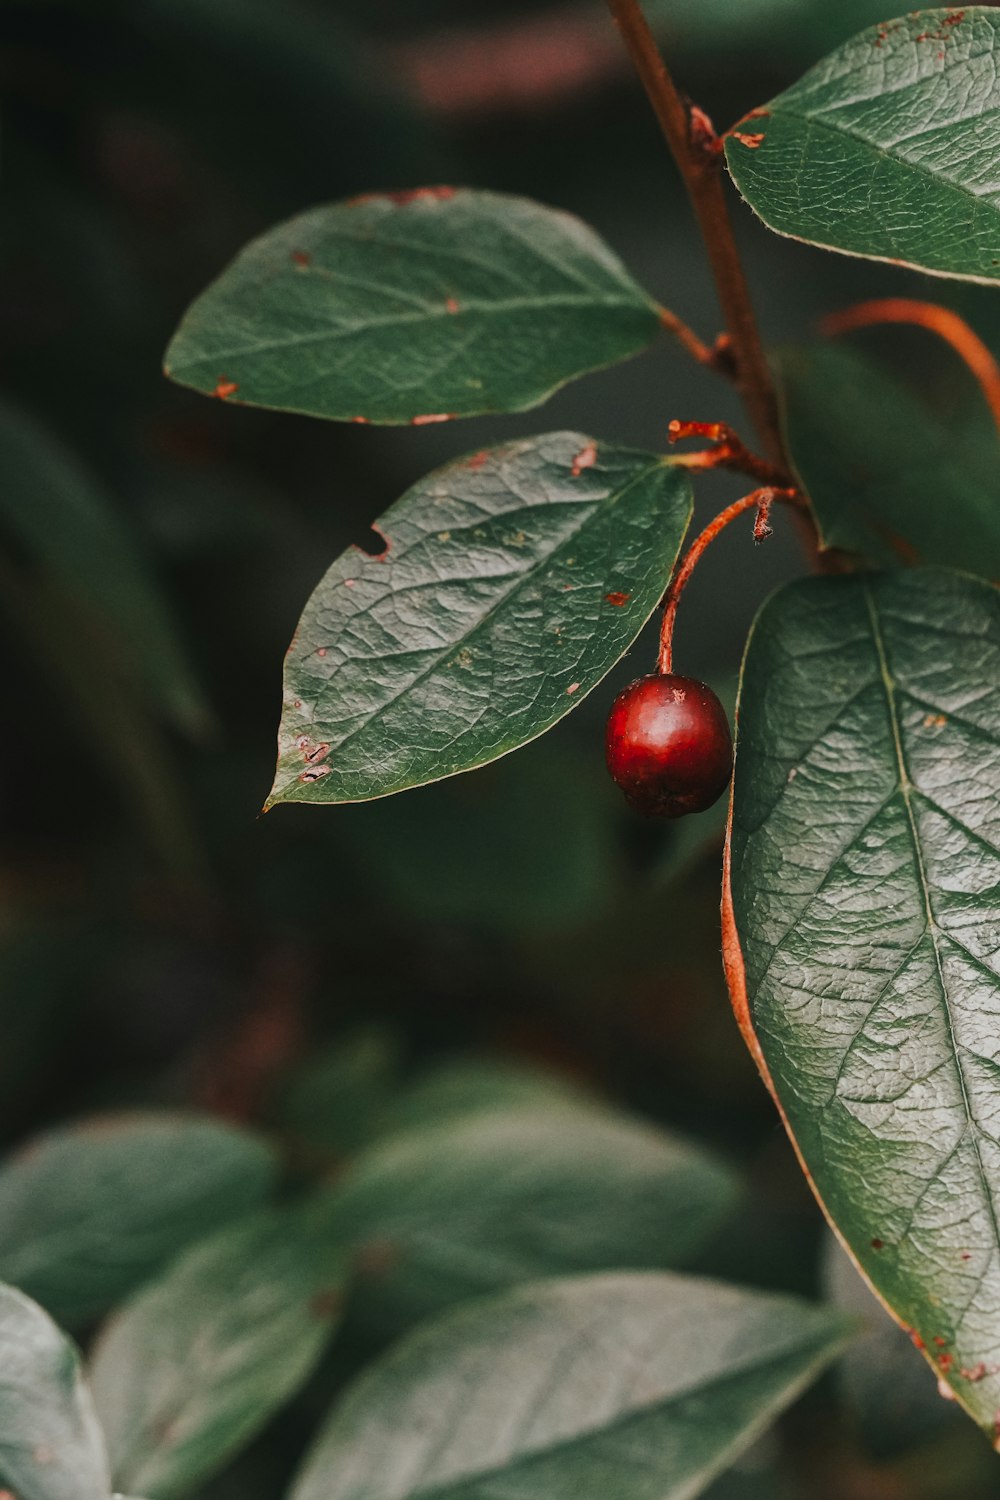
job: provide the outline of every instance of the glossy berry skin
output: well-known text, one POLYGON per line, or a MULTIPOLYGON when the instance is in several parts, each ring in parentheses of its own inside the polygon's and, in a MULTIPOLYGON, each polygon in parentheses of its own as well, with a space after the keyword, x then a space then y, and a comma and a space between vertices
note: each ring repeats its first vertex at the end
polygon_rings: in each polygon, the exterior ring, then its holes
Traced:
POLYGON ((606 757, 610 773, 632 806, 644 814, 673 818, 705 809, 716 801, 730 781, 733 754, 731 732, 723 705, 708 686, 694 679, 671 674, 644 676, 631 684, 614 700, 606 726, 606 757))

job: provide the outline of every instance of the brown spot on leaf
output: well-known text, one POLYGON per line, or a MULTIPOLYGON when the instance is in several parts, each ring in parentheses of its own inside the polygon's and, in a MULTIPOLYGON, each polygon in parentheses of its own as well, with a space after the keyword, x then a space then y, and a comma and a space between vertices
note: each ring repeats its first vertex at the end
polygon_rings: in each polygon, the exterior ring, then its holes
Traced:
POLYGON ((765 139, 764 133, 750 133, 738 131, 731 132, 732 139, 737 141, 748 149, 758 149, 765 139))
POLYGON ((291 260, 296 267, 302 269, 308 268, 311 264, 312 258, 309 253, 301 250, 296 250, 291 252, 291 260))
POLYGON ((597 459, 597 449, 595 444, 590 443, 578 452, 572 461, 571 474, 573 478, 579 477, 583 471, 594 466, 597 459))
POLYGON ((238 384, 224 377, 220 377, 212 394, 215 397, 222 400, 227 400, 239 389, 238 384))
POLYGON ((312 783, 317 781, 330 773, 330 767, 326 766, 318 766, 314 767, 310 767, 299 774, 297 780, 301 783, 312 783))
POLYGON ((878 1252, 884 1248, 884 1241, 877 1237, 871 1238, 871 1247, 878 1252))
POLYGON ((343 1303, 343 1293, 338 1289, 324 1289, 315 1295, 310 1301, 309 1306, 310 1311, 319 1319, 328 1320, 337 1315, 343 1303))
POLYGON ((465 460, 465 467, 474 470, 479 469, 485 465, 488 457, 488 450, 481 450, 465 460))
POLYGON ((370 421, 368 417, 361 415, 356 415, 351 418, 353 424, 368 425, 370 421))
POLYGON ((606 594, 604 597, 606 602, 616 607, 623 607, 630 599, 632 594, 616 591, 606 594))
POLYGON ((567 695, 571 695, 578 691, 581 685, 579 682, 574 682, 569 685, 566 690, 567 695))
POLYGON ((452 315, 457 314, 460 310, 460 303, 453 297, 448 297, 445 304, 447 312, 452 315))
POLYGON ((446 422, 454 419, 454 413, 439 413, 435 414, 423 414, 417 415, 411 418, 411 425, 416 426, 421 426, 446 422))

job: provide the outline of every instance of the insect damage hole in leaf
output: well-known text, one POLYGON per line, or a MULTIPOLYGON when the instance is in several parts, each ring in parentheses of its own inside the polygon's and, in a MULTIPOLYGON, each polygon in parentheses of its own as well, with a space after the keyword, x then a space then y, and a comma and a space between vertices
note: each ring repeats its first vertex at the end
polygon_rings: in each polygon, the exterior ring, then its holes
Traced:
POLYGON ((687 527, 692 504, 688 475, 657 455, 619 448, 571 432, 518 441, 450 463, 414 486, 377 524, 376 531, 392 540, 379 558, 352 547, 331 566, 307 606, 287 658, 277 774, 267 806, 284 801, 344 802, 386 795, 484 764, 535 738, 581 701, 630 646, 663 594, 687 527))

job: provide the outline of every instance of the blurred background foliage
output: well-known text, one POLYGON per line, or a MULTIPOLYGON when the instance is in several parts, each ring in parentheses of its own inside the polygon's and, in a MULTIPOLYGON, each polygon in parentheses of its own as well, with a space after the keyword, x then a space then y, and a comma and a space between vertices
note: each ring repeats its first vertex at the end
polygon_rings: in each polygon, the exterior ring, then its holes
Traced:
MULTIPOLYGON (((258 812, 271 779, 282 657, 305 599, 329 562, 416 478, 455 453, 520 433, 563 427, 660 449, 671 417, 740 420, 731 393, 665 343, 627 366, 581 380, 529 415, 412 431, 346 427, 208 402, 163 380, 160 355, 183 309, 249 237, 298 209, 363 191, 448 181, 521 193, 581 214, 605 236, 647 286, 708 338, 719 320, 687 206, 604 9, 585 0, 285 0, 1 0, 0 571, 8 708, 0 755, 0 1132, 5 1148, 65 1117, 104 1107, 187 1105, 282 1129, 302 1149, 346 1154, 362 1143, 370 1110, 420 1109, 400 1088, 429 1067, 470 1055, 540 1069, 713 1146, 743 1177, 745 1204, 714 1240, 704 1269, 749 1284, 867 1298, 829 1262, 822 1225, 729 1015, 718 953, 719 812, 677 827, 644 825, 628 812, 602 767, 602 722, 615 689, 653 664, 650 638, 571 716, 541 741, 484 771, 367 806, 258 812)), ((713 1496, 968 1500, 1000 1493, 988 1450, 938 1399, 924 1365, 866 1303, 875 1342, 816 1390, 713 1496)), ((723 129, 884 8, 883 0, 649 0, 682 84, 723 129)), ((929 295, 957 306, 1000 353, 997 295, 828 255, 772 237, 737 203, 738 230, 769 343, 807 339, 820 315, 866 295, 929 295)), ((737 527, 713 550, 684 599, 677 664, 732 696, 745 630, 764 595, 803 563, 783 520, 759 552, 737 527)), ((972 397, 966 375, 918 331, 865 338, 955 421, 972 397)), ((309 1416, 308 1395, 205 1493, 270 1497, 309 1416)), ((737 480, 711 478, 699 495, 706 515, 739 493, 737 480)), ((334 1362, 361 1358, 348 1339, 334 1362)))

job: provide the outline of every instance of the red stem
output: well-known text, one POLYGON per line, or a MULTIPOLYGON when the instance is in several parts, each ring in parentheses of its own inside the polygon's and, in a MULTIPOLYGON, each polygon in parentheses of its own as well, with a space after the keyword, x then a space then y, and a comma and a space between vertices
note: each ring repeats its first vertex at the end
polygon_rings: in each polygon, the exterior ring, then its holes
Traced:
POLYGON ((757 508, 758 515, 754 530, 755 540, 761 540, 770 533, 767 518, 770 507, 777 500, 804 508, 806 503, 796 489, 766 486, 756 490, 736 501, 719 513, 692 543, 672 580, 665 599, 660 634, 660 644, 657 665, 658 673, 668 674, 672 671, 674 626, 680 598, 705 550, 732 521, 751 508, 757 508))
POLYGON ((1000 431, 1000 366, 989 349, 965 321, 956 313, 940 305, 920 300, 903 298, 886 298, 862 302, 825 318, 821 324, 822 332, 832 335, 887 323, 916 325, 934 333, 946 341, 966 364, 977 381, 990 408, 996 426, 1000 431))

